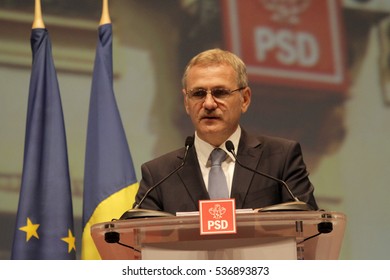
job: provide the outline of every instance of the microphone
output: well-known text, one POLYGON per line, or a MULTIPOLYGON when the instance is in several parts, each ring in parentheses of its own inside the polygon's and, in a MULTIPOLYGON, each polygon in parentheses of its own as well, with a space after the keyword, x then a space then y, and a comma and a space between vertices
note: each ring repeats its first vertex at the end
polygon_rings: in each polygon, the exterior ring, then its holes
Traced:
POLYGON ((148 189, 139 202, 131 209, 125 212, 120 218, 120 220, 132 219, 134 218, 157 217, 162 217, 173 216, 173 214, 162 211, 147 209, 143 209, 139 208, 144 201, 148 196, 150 192, 156 188, 166 180, 181 169, 184 165, 186 160, 189 148, 193 146, 194 142, 194 137, 188 135, 185 142, 185 151, 183 159, 181 164, 166 176, 158 182, 148 189))
POLYGON ((238 164, 242 167, 255 173, 275 181, 282 185, 287 191, 291 197, 295 201, 282 203, 261 208, 257 209, 259 212, 276 211, 309 211, 314 209, 308 204, 299 200, 298 198, 294 196, 286 182, 270 175, 256 170, 244 165, 238 160, 234 150, 234 145, 229 139, 225 144, 226 149, 232 154, 238 164))

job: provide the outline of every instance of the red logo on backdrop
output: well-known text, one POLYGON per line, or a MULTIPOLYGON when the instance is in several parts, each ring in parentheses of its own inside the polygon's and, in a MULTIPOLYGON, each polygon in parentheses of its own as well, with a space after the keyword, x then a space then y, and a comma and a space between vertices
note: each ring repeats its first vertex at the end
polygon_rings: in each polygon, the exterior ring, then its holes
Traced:
POLYGON ((346 80, 345 49, 343 38, 343 27, 341 23, 341 4, 339 0, 248 0, 244 1, 234 0, 224 0, 223 5, 224 23, 227 47, 243 59, 247 66, 248 73, 253 81, 270 84, 294 86, 326 90, 345 91, 347 85, 346 80))
POLYGON ((200 235, 215 234, 229 234, 236 233, 236 222, 235 199, 224 199, 222 200, 203 200, 199 201, 200 227, 200 235))

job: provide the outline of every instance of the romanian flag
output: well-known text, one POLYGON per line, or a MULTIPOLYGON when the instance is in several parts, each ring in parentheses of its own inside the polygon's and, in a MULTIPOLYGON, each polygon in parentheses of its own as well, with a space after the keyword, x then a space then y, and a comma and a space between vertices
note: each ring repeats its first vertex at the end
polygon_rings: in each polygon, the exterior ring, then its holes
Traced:
POLYGON ((112 46, 112 23, 99 25, 97 47, 94 68, 89 109, 85 163, 83 209, 82 259, 100 259, 100 256, 91 237, 90 228, 94 224, 120 218, 123 213, 132 207, 138 187, 138 183, 136 177, 130 152, 114 94, 113 85, 112 46))
POLYGON ((60 94, 55 67, 52 56, 51 43, 48 31, 44 28, 33 28, 31 35, 31 45, 33 57, 29 92, 22 178, 16 224, 12 249, 11 259, 75 259, 75 240, 73 226, 73 213, 65 129, 60 94))

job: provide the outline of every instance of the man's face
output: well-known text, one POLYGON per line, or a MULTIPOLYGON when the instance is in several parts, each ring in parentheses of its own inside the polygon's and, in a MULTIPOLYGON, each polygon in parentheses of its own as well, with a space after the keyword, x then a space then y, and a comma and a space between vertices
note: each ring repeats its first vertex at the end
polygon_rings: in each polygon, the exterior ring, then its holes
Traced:
POLYGON ((224 88, 230 90, 234 90, 238 88, 235 70, 230 65, 222 64, 223 65, 201 66, 193 66, 189 71, 187 75, 187 88, 183 90, 185 108, 187 113, 190 117, 199 137, 203 140, 214 146, 220 146, 237 128, 241 114, 246 112, 250 104, 251 92, 249 86, 240 91, 235 91, 225 98, 221 99, 214 98, 209 92, 204 99, 199 100, 189 97, 186 93, 191 90, 200 88, 208 90, 215 88, 224 88))

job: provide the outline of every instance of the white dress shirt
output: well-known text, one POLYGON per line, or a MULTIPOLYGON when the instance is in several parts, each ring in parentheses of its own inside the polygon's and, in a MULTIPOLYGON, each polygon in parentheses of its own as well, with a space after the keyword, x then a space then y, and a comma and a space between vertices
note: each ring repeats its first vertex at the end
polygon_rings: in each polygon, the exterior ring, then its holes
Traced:
MULTIPOLYGON (((203 179, 208 190, 208 180, 211 163, 209 158, 212 151, 216 148, 218 148, 213 146, 199 138, 195 131, 195 136, 194 145, 196 149, 198 159, 203 178, 203 179)), ((231 192, 234 171, 235 165, 235 160, 232 154, 226 150, 225 143, 218 147, 224 150, 228 155, 225 161, 221 165, 226 177, 229 191, 229 196, 231 192)), ((237 129, 226 141, 230 139, 234 145, 236 152, 238 149, 239 140, 241 135, 241 129, 239 125, 237 129)))

